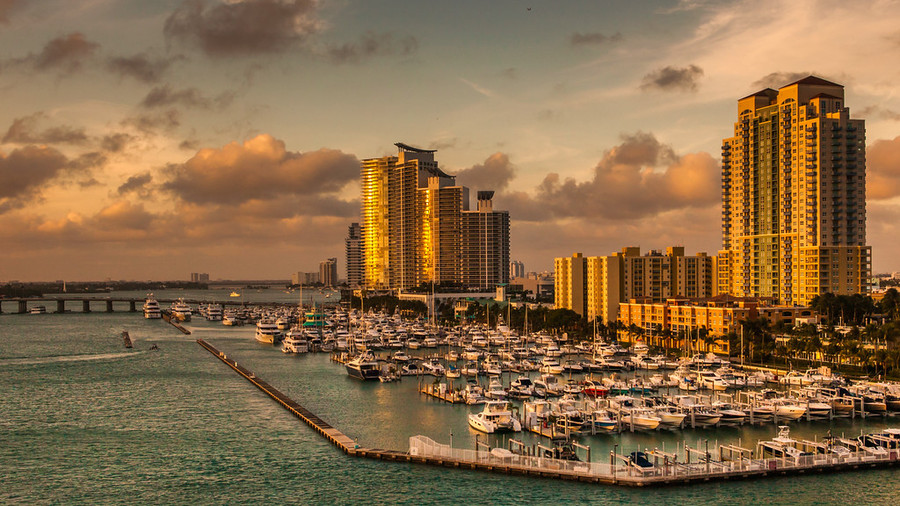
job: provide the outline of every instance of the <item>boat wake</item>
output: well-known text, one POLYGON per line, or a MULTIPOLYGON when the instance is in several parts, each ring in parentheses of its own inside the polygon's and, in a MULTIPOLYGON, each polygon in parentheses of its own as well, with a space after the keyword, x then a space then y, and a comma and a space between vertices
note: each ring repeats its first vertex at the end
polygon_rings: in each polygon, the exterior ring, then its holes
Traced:
POLYGON ((124 352, 99 354, 74 355, 64 356, 33 357, 0 359, 0 367, 14 365, 33 365, 57 363, 81 362, 122 358, 139 355, 149 352, 145 351, 124 352))

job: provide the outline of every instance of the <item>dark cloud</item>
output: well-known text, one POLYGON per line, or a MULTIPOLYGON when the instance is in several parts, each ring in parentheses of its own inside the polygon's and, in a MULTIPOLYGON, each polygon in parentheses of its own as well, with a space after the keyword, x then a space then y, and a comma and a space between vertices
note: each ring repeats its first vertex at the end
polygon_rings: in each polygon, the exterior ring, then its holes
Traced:
POLYGON ((699 80, 704 74, 703 70, 698 66, 693 64, 682 68, 671 66, 667 66, 649 73, 643 77, 640 89, 644 91, 656 90, 669 91, 683 91, 696 92, 699 80))
POLYGON ((584 33, 574 32, 570 38, 570 44, 573 46, 577 46, 600 45, 607 43, 618 42, 622 40, 622 35, 618 32, 609 36, 598 32, 588 33, 584 33))
POLYGON ((511 67, 504 69, 500 72, 501 76, 511 80, 514 80, 518 78, 518 70, 514 67, 511 67))
POLYGON ((460 171, 456 173, 457 183, 478 190, 493 190, 500 192, 506 188, 515 175, 515 168, 510 161, 507 155, 499 152, 493 154, 482 163, 460 171))
POLYGON ((134 139, 134 137, 128 134, 122 133, 118 133, 114 134, 110 134, 103 137, 100 142, 100 145, 103 150, 109 152, 114 153, 122 151, 128 143, 134 139))
POLYGON ((172 59, 152 58, 145 54, 136 54, 132 56, 124 56, 110 57, 106 63, 108 70, 118 75, 125 77, 130 77, 145 83, 152 84, 160 81, 174 60, 172 59))
POLYGON ((75 32, 61 37, 49 41, 38 55, 28 55, 23 61, 32 65, 36 70, 58 70, 64 73, 70 73, 80 70, 85 62, 92 58, 100 44, 89 41, 81 33, 75 32))
POLYGON ((753 89, 760 88, 770 88, 777 89, 791 83, 811 75, 820 75, 814 72, 774 72, 760 78, 752 84, 753 89))
POLYGON ((419 45, 416 37, 408 36, 397 39, 389 33, 379 34, 369 32, 363 35, 358 42, 329 46, 327 50, 327 58, 334 63, 357 63, 373 56, 397 54, 404 56, 414 53, 419 45))
POLYGON ((866 152, 867 178, 867 199, 880 200, 890 199, 900 195, 900 135, 891 140, 877 140, 868 147, 866 152))
POLYGON ((214 98, 207 97, 197 88, 188 88, 180 90, 174 90, 168 85, 154 87, 143 99, 140 105, 145 108, 149 109, 179 105, 189 108, 210 109, 225 107, 230 104, 234 97, 234 93, 229 92, 225 92, 214 98))
POLYGON ((4 181, 0 186, 0 214, 15 208, 21 207, 39 195, 39 190, 49 181, 63 174, 68 167, 68 159, 61 153, 53 148, 33 146, 25 146, 6 155, 0 151, 0 181, 4 181))
POLYGON ((294 48, 319 30, 316 0, 248 0, 228 2, 208 2, 201 0, 187 0, 165 20, 164 32, 167 40, 198 47, 206 54, 213 57, 246 56, 286 52, 294 48))
POLYGON ((453 138, 437 140, 429 143, 429 149, 442 150, 454 148, 458 145, 458 140, 455 136, 453 138))
POLYGON ((523 219, 543 221, 549 218, 640 219, 679 209, 704 208, 717 204, 720 200, 720 174, 718 163, 706 152, 678 156, 671 147, 660 143, 651 133, 640 133, 624 136, 621 144, 607 151, 594 170, 591 181, 579 182, 573 179, 563 179, 556 173, 548 174, 539 186, 534 197, 521 193, 503 197, 510 201, 510 212, 522 213, 523 219))
POLYGON ((150 133, 158 131, 171 131, 181 125, 181 113, 176 109, 170 108, 162 111, 155 111, 136 115, 123 120, 121 124, 132 126, 144 132, 150 133))
POLYGON ((77 171, 89 171, 92 169, 101 167, 106 163, 107 159, 106 155, 100 152, 90 152, 81 154, 77 157, 69 161, 68 167, 77 171))
POLYGON ((89 139, 83 128, 76 128, 64 125, 51 127, 44 129, 40 129, 40 123, 48 118, 42 111, 25 117, 15 118, 0 142, 5 143, 36 144, 72 144, 79 145, 87 143, 89 139))
POLYGON ((195 151, 199 148, 199 142, 195 139, 188 139, 179 143, 179 149, 195 151))
POLYGON ((0 0, 0 23, 8 23, 10 14, 20 5, 24 3, 23 1, 19 0, 0 0))
POLYGON ((870 105, 860 110, 854 117, 859 117, 865 119, 885 120, 900 121, 900 112, 899 112, 876 105, 870 105))
POLYGON ((235 142, 218 149, 203 149, 185 163, 171 166, 167 170, 169 178, 163 187, 185 201, 197 204, 209 204, 214 203, 235 205, 255 199, 270 199, 278 195, 295 195, 312 196, 337 192, 359 178, 359 162, 355 157, 335 150, 322 149, 306 153, 290 152, 285 149, 284 143, 264 133, 241 144, 235 142))
POLYGON ((140 174, 134 175, 128 178, 125 183, 121 184, 116 191, 120 195, 124 195, 133 192, 141 193, 152 180, 152 175, 148 172, 140 174))

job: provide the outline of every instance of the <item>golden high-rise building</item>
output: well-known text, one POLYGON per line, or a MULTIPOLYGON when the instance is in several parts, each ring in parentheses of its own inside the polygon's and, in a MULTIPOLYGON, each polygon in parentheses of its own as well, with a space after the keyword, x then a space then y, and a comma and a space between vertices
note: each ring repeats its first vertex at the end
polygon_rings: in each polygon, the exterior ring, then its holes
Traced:
POLYGON ((734 125, 734 136, 723 140, 722 155, 723 221, 723 250, 718 253, 718 291, 738 296, 771 297, 786 305, 805 305, 815 296, 829 292, 839 294, 865 293, 871 268, 871 248, 866 246, 865 155, 865 122, 860 119, 850 119, 842 86, 811 75, 777 90, 765 89, 738 101, 738 119, 734 125))
POLYGON ((425 150, 398 143, 398 155, 363 160, 361 166, 361 216, 362 253, 364 265, 364 286, 371 289, 409 289, 425 283, 451 283, 469 286, 490 287, 508 281, 509 243, 509 218, 507 212, 493 211, 490 205, 491 194, 484 203, 479 195, 479 210, 469 212, 469 188, 455 185, 455 177, 442 172, 434 158, 435 150, 425 150))

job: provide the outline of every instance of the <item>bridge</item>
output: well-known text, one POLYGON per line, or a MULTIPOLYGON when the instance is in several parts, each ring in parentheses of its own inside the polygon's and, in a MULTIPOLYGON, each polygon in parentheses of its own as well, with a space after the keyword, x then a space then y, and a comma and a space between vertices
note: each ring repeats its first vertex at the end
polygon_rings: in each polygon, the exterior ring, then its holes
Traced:
MULTIPOLYGON (((2 314, 4 305, 14 305, 17 309, 12 313, 23 314, 29 312, 29 302, 32 308, 36 305, 52 306, 55 302, 56 306, 55 313, 67 313, 67 302, 76 305, 81 304, 81 313, 91 313, 96 306, 100 306, 106 312, 114 312, 117 304, 120 308, 127 304, 127 312, 136 312, 142 309, 145 298, 111 297, 61 296, 55 297, 0 298, 0 314, 2 314)), ((241 306, 248 305, 270 307, 281 307, 296 306, 296 303, 274 302, 258 302, 248 303, 244 301, 217 301, 193 299, 184 299, 184 302, 193 305, 204 303, 210 303, 225 306, 241 306)), ((156 299, 161 304, 170 304, 181 299, 156 299)))

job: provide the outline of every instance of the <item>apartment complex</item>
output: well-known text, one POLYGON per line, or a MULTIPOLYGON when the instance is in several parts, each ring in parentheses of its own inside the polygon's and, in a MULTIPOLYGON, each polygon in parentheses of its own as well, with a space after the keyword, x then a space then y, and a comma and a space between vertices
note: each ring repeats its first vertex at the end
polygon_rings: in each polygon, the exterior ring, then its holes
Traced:
MULTIPOLYGON (((729 350, 728 341, 721 338, 732 332, 739 333, 741 321, 765 317, 774 324, 780 321, 793 325, 800 319, 816 319, 816 313, 808 308, 772 306, 774 300, 770 298, 735 297, 728 295, 719 295, 714 297, 698 298, 671 298, 664 301, 652 302, 646 300, 634 299, 620 304, 619 322, 627 328, 634 325, 642 329, 646 344, 668 348, 683 348, 727 354, 729 350), (698 331, 702 328, 706 330, 709 341, 702 340, 698 331)), ((628 331, 622 333, 623 337, 629 337, 628 331)))
POLYGON ((865 156, 865 120, 852 119, 844 101, 844 86, 811 76, 774 90, 766 89, 738 100, 738 119, 734 125, 734 136, 722 141, 722 215, 723 249, 719 254, 717 278, 720 291, 741 297, 771 297, 786 305, 806 305, 814 296, 829 292, 837 294, 865 293, 871 269, 871 248, 866 245, 865 156))
POLYGON ((684 247, 669 247, 665 253, 653 250, 642 256, 638 247, 627 247, 609 256, 583 257, 579 252, 572 256, 555 259, 555 303, 557 308, 569 308, 592 320, 599 318, 604 324, 618 319, 619 304, 629 299, 640 298, 656 302, 672 297, 710 297, 716 294, 715 275, 715 259, 702 252, 694 256, 684 256, 684 247))
POLYGON ((504 211, 492 211, 493 192, 478 192, 478 208, 472 212, 469 208, 469 189, 455 184, 455 177, 442 172, 434 158, 435 150, 424 150, 397 142, 398 155, 364 160, 361 165, 361 247, 363 262, 363 277, 361 284, 370 289, 409 289, 425 283, 447 283, 486 288, 508 281, 509 243, 509 214, 504 211))
POLYGON ((319 263, 319 280, 325 287, 333 287, 338 284, 337 267, 337 258, 329 258, 319 263))
POLYGON ((362 249, 361 228, 359 223, 353 222, 348 228, 348 235, 345 241, 346 265, 346 276, 347 282, 350 287, 357 287, 361 286, 365 271, 363 262, 362 249))

